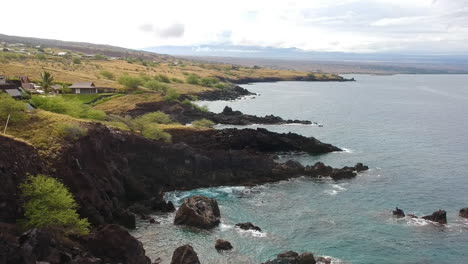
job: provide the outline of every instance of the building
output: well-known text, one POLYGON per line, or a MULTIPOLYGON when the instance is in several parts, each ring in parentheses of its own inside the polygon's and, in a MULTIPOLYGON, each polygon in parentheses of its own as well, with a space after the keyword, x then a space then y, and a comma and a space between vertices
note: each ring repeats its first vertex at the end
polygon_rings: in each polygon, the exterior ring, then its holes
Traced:
POLYGON ((62 86, 57 84, 51 86, 51 90, 55 93, 60 94, 58 93, 62 93, 62 86))
POLYGON ((22 97, 21 92, 17 89, 5 89, 5 92, 15 99, 20 98, 22 97))
POLYGON ((73 85, 69 87, 74 94, 93 94, 98 93, 98 90, 93 82, 80 82, 78 83, 73 83, 73 85))

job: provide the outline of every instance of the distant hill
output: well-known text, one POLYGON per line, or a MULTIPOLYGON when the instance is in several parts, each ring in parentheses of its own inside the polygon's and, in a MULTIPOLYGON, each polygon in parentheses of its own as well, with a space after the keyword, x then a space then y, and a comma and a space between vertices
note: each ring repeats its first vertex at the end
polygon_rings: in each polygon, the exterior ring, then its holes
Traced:
POLYGON ((47 39, 13 36, 0 34, 0 42, 11 44, 19 43, 32 46, 38 46, 38 45, 50 48, 62 49, 81 53, 94 55, 99 54, 105 55, 111 57, 134 57, 151 60, 157 60, 166 59, 171 56, 157 54, 153 52, 129 49, 108 45, 96 44, 81 42, 75 42, 47 39))
POLYGON ((403 73, 468 73, 468 55, 437 55, 415 54, 410 55, 404 54, 385 54, 381 53, 375 54, 332 52, 322 52, 306 51, 295 48, 284 48, 249 46, 229 45, 200 45, 198 46, 162 46, 145 48, 145 50, 177 56, 188 57, 213 62, 231 63, 248 66, 256 65, 281 69, 288 69, 308 71, 321 71, 337 73, 380 73, 384 74, 403 73))

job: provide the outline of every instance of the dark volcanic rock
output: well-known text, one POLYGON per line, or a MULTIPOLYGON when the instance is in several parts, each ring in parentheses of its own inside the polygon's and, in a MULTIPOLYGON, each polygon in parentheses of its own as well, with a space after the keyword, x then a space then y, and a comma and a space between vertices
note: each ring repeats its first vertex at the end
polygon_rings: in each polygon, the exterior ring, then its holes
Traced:
POLYGON ((233 87, 229 87, 222 89, 211 90, 200 93, 197 96, 199 100, 209 101, 222 100, 232 100, 237 99, 244 96, 251 95, 255 95, 255 93, 252 93, 246 89, 239 86, 235 86, 233 87))
POLYGON ((305 152, 311 154, 322 154, 342 150, 330 144, 323 143, 312 137, 306 137, 293 133, 285 133, 281 134, 269 131, 263 128, 251 129, 237 129, 233 128, 231 129, 195 131, 190 131, 186 129, 173 129, 168 131, 171 133, 173 142, 183 142, 189 145, 197 148, 208 149, 239 150, 245 149, 262 152, 305 152))
POLYGON ((468 207, 466 208, 464 208, 460 209, 459 214, 459 216, 464 218, 468 218, 468 207))
POLYGON ((230 242, 225 240, 219 239, 217 239, 215 244, 215 248, 218 250, 231 250, 233 247, 230 242))
POLYGON ((196 120, 203 119, 208 119, 219 124, 243 125, 256 124, 281 124, 292 123, 311 124, 311 121, 295 120, 285 120, 282 118, 277 116, 269 115, 262 117, 244 114, 239 111, 233 111, 230 107, 225 108, 223 112, 219 113, 215 113, 201 110, 200 108, 190 104, 181 103, 177 101, 173 102, 161 101, 156 102, 140 103, 136 105, 136 108, 126 113, 131 116, 137 116, 156 111, 161 111, 169 115, 172 120, 179 122, 183 124, 188 124, 196 120))
POLYGON ((186 244, 186 245, 180 247, 175 250, 172 257, 171 264, 200 264, 197 254, 194 250, 190 245, 186 244))
POLYGON ((393 215, 397 217, 398 218, 406 217, 405 216, 405 214, 403 210, 397 207, 396 208, 393 212, 392 210, 393 215))
POLYGON ((135 229, 136 227, 136 215, 131 212, 127 210, 122 210, 121 212, 117 214, 117 219, 118 223, 125 227, 129 229, 135 229))
POLYGON ((250 222, 245 222, 247 223, 239 223, 234 226, 241 228, 239 229, 248 230, 253 230, 261 232, 262 231, 261 228, 255 225, 250 222))
POLYGON ((219 208, 217 202, 214 198, 208 198, 200 195, 196 195, 186 199, 177 211, 174 221, 174 225, 184 225, 196 227, 205 229, 209 229, 217 226, 220 222, 220 213, 219 208))
POLYGON ((437 210, 439 211, 436 211, 431 215, 424 216, 422 217, 423 219, 431 221, 440 223, 441 224, 447 224, 446 211, 442 210, 437 210))
POLYGON ((95 234, 90 235, 85 244, 87 248, 93 255, 102 259, 106 263, 114 263, 143 264, 149 264, 151 263, 150 259, 146 256, 141 242, 140 242, 129 234, 126 230, 116 225, 106 225, 95 234))
POLYGON ((44 163, 40 158, 35 148, 29 144, 0 135, 0 177, 1 181, 0 188, 0 222, 15 223, 17 218, 22 215, 22 210, 18 200, 19 196, 19 192, 18 185, 26 179, 27 174, 35 175, 39 173, 45 173, 45 168, 44 163))
POLYGON ((316 261, 312 253, 306 252, 300 255, 296 252, 292 251, 288 251, 278 255, 276 259, 268 261, 262 264, 316 264, 316 261))

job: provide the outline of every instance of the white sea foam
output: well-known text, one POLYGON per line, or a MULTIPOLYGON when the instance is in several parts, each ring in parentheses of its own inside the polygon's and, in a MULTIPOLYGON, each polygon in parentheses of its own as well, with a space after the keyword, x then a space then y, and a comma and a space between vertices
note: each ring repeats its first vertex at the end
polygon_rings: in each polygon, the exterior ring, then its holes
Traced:
POLYGON ((341 186, 337 184, 332 184, 332 187, 338 190, 339 191, 343 191, 348 190, 346 188, 341 186))
POLYGON ((334 195, 338 194, 338 191, 336 190, 325 190, 324 193, 334 196, 334 195))
POLYGON ((221 223, 219 226, 219 228, 222 230, 220 231, 225 231, 233 228, 234 226, 226 224, 222 222, 221 223))
POLYGON ((421 218, 412 218, 410 216, 407 222, 408 225, 413 226, 425 226, 429 224, 429 221, 426 220, 421 218))
POLYGON ((346 148, 340 147, 343 151, 340 153, 354 153, 354 150, 353 150, 346 148))
POLYGON ((235 229, 241 234, 246 234, 250 235, 254 237, 265 237, 267 236, 266 232, 262 232, 255 230, 245 230, 238 228, 235 229))

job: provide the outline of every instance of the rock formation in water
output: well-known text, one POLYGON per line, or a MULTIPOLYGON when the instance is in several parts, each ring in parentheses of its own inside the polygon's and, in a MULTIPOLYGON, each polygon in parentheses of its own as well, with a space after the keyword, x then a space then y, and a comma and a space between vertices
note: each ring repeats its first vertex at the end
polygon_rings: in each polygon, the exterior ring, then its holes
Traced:
POLYGON ((205 229, 209 229, 217 226, 220 222, 221 215, 219 209, 217 202, 214 198, 210 198, 198 195, 185 199, 184 201, 177 211, 175 216, 174 223, 176 225, 185 225, 205 229))
POLYGON ((256 94, 251 92, 246 89, 239 86, 234 86, 232 87, 227 87, 223 89, 216 89, 203 92, 199 93, 197 96, 199 100, 207 101, 226 100, 234 100, 244 96, 252 95, 256 94))
POLYGON ((392 210, 392 212, 394 216, 398 218, 401 218, 405 217, 405 214, 403 210, 397 207, 396 208, 393 212, 392 210))
POLYGON ((426 220, 427 220, 440 223, 441 224, 447 224, 446 211, 442 210, 437 210, 439 211, 435 211, 433 214, 421 217, 422 218, 426 220))
POLYGON ((316 261, 313 254, 309 252, 301 253, 303 254, 299 254, 296 252, 292 251, 288 251, 277 255, 276 259, 265 262, 262 264, 316 264, 316 261))
POLYGON ((459 216, 464 218, 468 218, 468 207, 460 209, 459 214, 459 216))
POLYGON ((187 244, 177 248, 174 252, 172 257, 171 264, 200 264, 197 254, 194 250, 190 245, 187 244))
POLYGON ((217 239, 215 243, 215 249, 219 250, 217 251, 226 250, 231 250, 233 247, 230 242, 225 240, 219 239, 217 239))
POLYGON ((241 228, 239 229, 248 230, 252 230, 261 232, 262 231, 261 228, 255 225, 250 222, 245 222, 247 223, 239 223, 234 226, 241 228))

